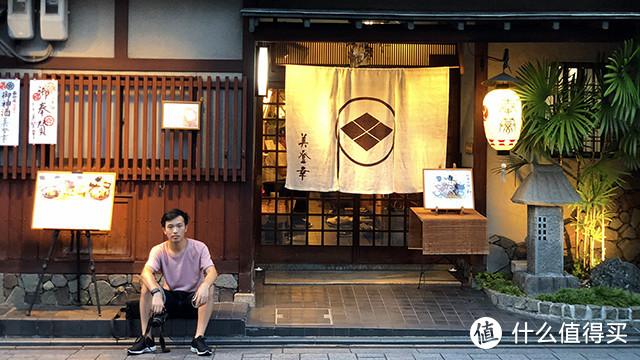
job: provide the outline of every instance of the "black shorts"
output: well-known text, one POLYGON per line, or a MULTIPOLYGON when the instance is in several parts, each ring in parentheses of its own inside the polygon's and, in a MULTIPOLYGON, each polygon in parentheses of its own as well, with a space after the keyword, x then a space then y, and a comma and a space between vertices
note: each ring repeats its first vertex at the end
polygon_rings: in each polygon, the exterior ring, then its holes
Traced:
POLYGON ((198 309, 193 307, 192 302, 195 292, 175 291, 163 289, 165 300, 165 307, 169 318, 197 318, 198 313, 198 309))

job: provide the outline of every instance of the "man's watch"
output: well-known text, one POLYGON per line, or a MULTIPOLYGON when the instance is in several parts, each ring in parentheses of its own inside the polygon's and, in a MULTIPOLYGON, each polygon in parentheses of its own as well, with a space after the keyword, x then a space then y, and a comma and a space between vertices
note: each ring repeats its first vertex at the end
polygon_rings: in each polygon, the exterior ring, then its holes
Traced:
POLYGON ((160 288, 155 288, 151 290, 151 294, 152 296, 161 291, 160 288))

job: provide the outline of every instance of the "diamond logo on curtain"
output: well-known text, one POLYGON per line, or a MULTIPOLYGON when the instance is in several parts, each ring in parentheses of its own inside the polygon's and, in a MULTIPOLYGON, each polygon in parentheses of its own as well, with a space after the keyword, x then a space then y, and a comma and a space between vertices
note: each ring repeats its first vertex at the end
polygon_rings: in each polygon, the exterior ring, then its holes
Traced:
POLYGON ((355 97, 350 99, 340 108, 336 125, 336 135, 341 153, 357 166, 372 167, 389 159, 393 151, 394 143, 395 113, 390 104, 380 98, 368 97, 355 97))
POLYGON ((392 132, 392 129, 385 125, 367 112, 356 119, 343 126, 341 129, 344 133, 352 139, 365 150, 367 151, 371 149, 392 132))

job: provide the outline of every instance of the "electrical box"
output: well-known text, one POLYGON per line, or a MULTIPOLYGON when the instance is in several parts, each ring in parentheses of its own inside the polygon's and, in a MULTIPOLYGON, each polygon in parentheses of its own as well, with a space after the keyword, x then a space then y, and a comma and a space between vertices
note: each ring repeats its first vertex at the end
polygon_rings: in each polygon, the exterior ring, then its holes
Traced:
POLYGON ((40 0, 40 31, 42 40, 57 41, 63 41, 67 39, 68 35, 68 0, 40 0))
POLYGON ((8 3, 7 15, 8 33, 9 36, 14 39, 30 39, 34 37, 33 14, 33 0, 9 0, 8 3))

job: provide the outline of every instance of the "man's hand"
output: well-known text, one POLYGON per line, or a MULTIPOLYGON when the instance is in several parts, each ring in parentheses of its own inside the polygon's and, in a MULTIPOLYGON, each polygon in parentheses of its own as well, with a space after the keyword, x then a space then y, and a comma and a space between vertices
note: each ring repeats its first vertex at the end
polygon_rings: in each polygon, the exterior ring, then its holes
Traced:
POLYGON ((199 287, 194 296, 192 302, 193 300, 193 305, 197 308, 207 303, 209 299, 209 291, 210 287, 206 283, 202 283, 199 287))
POLYGON ((157 292, 153 295, 152 306, 151 310, 153 315, 162 313, 162 312, 164 308, 164 302, 163 295, 162 291, 158 291, 160 292, 157 292))

